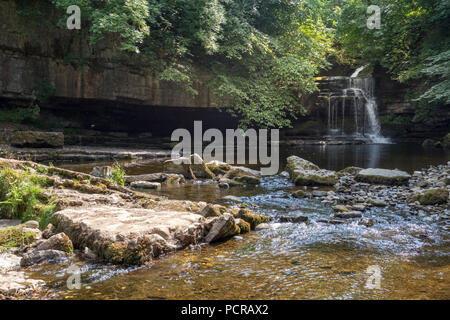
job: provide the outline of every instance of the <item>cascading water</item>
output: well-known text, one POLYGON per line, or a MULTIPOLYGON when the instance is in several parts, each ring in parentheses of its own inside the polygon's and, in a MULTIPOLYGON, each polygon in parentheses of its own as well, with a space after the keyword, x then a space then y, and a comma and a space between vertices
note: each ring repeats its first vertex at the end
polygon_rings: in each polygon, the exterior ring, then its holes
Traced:
POLYGON ((330 83, 330 90, 328 94, 328 131, 332 137, 342 136, 347 137, 349 134, 356 138, 363 139, 367 139, 371 142, 376 143, 389 143, 388 139, 383 137, 380 133, 381 129, 378 117, 376 98, 374 94, 375 82, 374 78, 364 77, 358 77, 359 73, 367 66, 359 67, 350 77, 333 77, 329 79, 330 83), (351 118, 353 112, 353 123, 345 123, 345 117, 351 118))

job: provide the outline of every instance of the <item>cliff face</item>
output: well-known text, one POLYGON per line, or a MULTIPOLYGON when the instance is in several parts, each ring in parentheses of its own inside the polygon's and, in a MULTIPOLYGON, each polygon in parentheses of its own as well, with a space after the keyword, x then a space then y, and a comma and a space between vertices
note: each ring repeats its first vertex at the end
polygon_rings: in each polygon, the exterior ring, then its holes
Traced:
MULTIPOLYGON (((0 98, 21 101, 33 99, 33 89, 45 81, 54 86, 54 97, 69 99, 92 99, 154 106, 175 107, 191 107, 200 108, 216 106, 211 91, 199 83, 206 79, 200 75, 199 82, 193 86, 200 94, 194 97, 176 84, 163 81, 156 81, 149 72, 140 67, 138 62, 133 63, 133 56, 127 56, 127 65, 120 63, 125 55, 106 41, 100 42, 93 47, 88 44, 87 36, 85 30, 65 30, 48 27, 43 23, 34 21, 22 13, 23 11, 18 2, 13 0, 0 0, 0 80, 0 98)), ((56 15, 51 8, 43 8, 45 14, 56 15)))

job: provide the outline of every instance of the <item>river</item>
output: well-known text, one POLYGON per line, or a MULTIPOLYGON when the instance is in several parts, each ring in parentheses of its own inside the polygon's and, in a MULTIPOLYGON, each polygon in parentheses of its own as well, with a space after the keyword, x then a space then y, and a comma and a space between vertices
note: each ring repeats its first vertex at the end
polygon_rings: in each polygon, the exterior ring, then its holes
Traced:
MULTIPOLYGON (((270 223, 270 228, 235 237, 226 242, 189 248, 159 258, 147 266, 130 268, 118 266, 87 263, 74 259, 82 269, 82 289, 68 290, 65 282, 67 278, 66 269, 69 265, 35 266, 31 271, 34 276, 44 279, 49 287, 59 292, 61 298, 72 299, 435 299, 450 299, 450 233, 441 229, 434 219, 402 214, 401 207, 372 208, 364 213, 364 217, 373 219, 376 223, 371 227, 354 224, 333 225, 316 222, 321 218, 330 216, 332 208, 312 199, 295 199, 289 193, 300 189, 281 176, 263 177, 261 185, 253 187, 235 187, 225 190, 212 183, 196 183, 179 186, 164 186, 161 190, 151 192, 172 198, 228 204, 234 203, 222 197, 229 195, 239 197, 240 202, 257 212, 275 217, 281 214, 300 215, 309 217, 308 223, 270 223), (380 270, 379 289, 370 287, 368 267, 380 270)), ((280 158, 295 154, 314 162, 323 168, 337 170, 350 166, 396 168, 411 172, 430 165, 446 163, 450 155, 441 150, 426 150, 417 145, 358 145, 354 146, 308 146, 282 149, 280 158)), ((147 161, 123 162, 128 175, 161 171, 161 161, 147 161)), ((94 164, 64 165, 75 170, 89 172, 94 164)))

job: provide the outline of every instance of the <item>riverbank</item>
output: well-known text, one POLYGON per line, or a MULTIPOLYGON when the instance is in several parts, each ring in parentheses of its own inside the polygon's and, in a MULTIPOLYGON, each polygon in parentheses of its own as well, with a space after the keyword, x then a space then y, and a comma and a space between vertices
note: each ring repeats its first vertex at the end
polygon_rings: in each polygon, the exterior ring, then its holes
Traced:
POLYGON ((42 283, 31 280, 24 281, 22 268, 44 263, 69 263, 75 254, 87 255, 98 261, 117 264, 134 265, 146 264, 158 256, 190 246, 224 240, 234 235, 247 232, 268 219, 243 208, 230 208, 200 202, 172 200, 139 192, 116 184, 108 180, 90 175, 27 161, 0 159, 1 170, 0 174, 2 201, 2 218, 28 220, 27 223, 0 229, 0 246, 7 262, 1 269, 1 273, 10 275, 14 272, 19 272, 15 277, 5 277, 0 290, 4 297, 19 296, 27 296, 30 291, 36 292, 42 283))

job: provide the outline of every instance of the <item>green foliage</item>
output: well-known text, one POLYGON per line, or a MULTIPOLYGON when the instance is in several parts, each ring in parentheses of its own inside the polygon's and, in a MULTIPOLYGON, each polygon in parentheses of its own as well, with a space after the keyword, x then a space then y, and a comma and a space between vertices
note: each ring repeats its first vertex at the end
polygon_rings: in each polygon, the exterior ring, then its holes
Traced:
POLYGON ((434 84, 422 94, 417 100, 420 101, 435 103, 441 102, 445 104, 450 104, 450 49, 446 51, 435 56, 430 57, 426 59, 427 62, 424 69, 422 71, 431 81, 434 84))
POLYGON ((55 93, 55 89, 51 82, 50 82, 46 80, 41 80, 33 85, 32 90, 33 90, 37 100, 38 101, 40 105, 44 105, 48 104, 50 97, 54 95, 55 93))
POLYGON ((121 165, 117 162, 116 161, 112 167, 112 176, 110 180, 112 182, 118 185, 123 186, 125 185, 125 170, 120 166, 121 165))
POLYGON ((198 94, 195 84, 203 73, 209 76, 209 84, 218 98, 218 107, 233 107, 232 113, 242 117, 242 126, 277 127, 290 126, 289 118, 305 111, 299 101, 302 96, 316 89, 313 78, 321 67, 327 66, 326 57, 332 52, 333 26, 336 14, 327 1, 319 0, 173 0, 111 0, 107 1, 89 0, 49 0, 63 15, 60 24, 64 29, 67 16, 65 11, 69 5, 77 5, 81 8, 83 28, 88 28, 91 44, 106 38, 125 51, 140 54, 126 57, 125 62, 134 61, 154 75, 156 79, 173 82, 183 86, 192 95, 198 94))
POLYGON ((0 122, 26 123, 35 121, 39 117, 40 109, 38 105, 34 105, 28 108, 24 108, 18 107, 20 108, 4 109, 0 109, 0 122))
POLYGON ((4 167, 0 169, 0 211, 1 215, 7 218, 17 218, 23 221, 34 220, 38 220, 42 229, 48 224, 51 215, 54 211, 55 207, 45 195, 41 186, 46 185, 46 179, 31 172, 27 168, 19 171, 4 167))
POLYGON ((381 65, 390 73, 393 79, 416 86, 418 81, 422 83, 421 90, 416 90, 414 99, 418 104, 416 118, 419 118, 426 114, 430 116, 436 105, 450 104, 450 34, 450 2, 446 0, 355 0, 350 2, 340 1, 343 10, 339 20, 337 38, 345 54, 352 59, 358 60, 360 64, 372 63, 381 65), (369 5, 378 5, 381 9, 381 29, 370 30, 366 26, 367 17, 366 10, 369 5))
POLYGON ((34 232, 29 231, 25 232, 19 227, 8 227, 0 230, 0 248, 9 248, 18 247, 30 244, 34 241, 34 232))
POLYGON ((107 1, 89 0, 49 0, 64 14, 64 18, 60 22, 61 27, 65 28, 66 22, 68 16, 66 13, 67 8, 72 5, 76 5, 80 7, 82 16, 82 21, 90 21, 90 42, 94 43, 102 39, 108 34, 121 38, 120 46, 122 50, 139 53, 139 46, 143 41, 145 36, 149 35, 149 27, 147 23, 147 18, 149 18, 149 3, 145 0, 111 0, 107 1))

